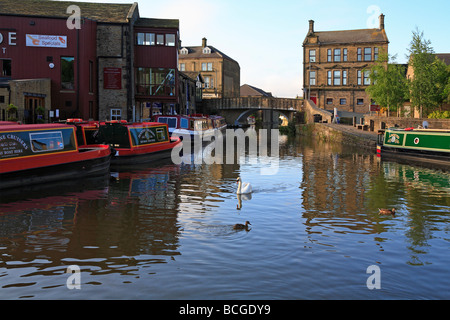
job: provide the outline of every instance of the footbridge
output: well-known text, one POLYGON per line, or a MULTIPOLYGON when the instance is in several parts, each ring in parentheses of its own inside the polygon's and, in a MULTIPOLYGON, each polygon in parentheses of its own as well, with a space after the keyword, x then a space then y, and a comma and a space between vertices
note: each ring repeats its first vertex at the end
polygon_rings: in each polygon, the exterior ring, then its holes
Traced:
POLYGON ((226 120, 228 124, 235 124, 235 125, 247 123, 247 117, 256 113, 260 113, 264 123, 278 123, 278 119, 280 114, 287 118, 289 120, 293 118, 295 113, 305 111, 302 99, 281 98, 267 97, 240 97, 236 98, 207 99, 203 100, 203 107, 206 112, 210 113, 214 112, 223 116, 226 120))

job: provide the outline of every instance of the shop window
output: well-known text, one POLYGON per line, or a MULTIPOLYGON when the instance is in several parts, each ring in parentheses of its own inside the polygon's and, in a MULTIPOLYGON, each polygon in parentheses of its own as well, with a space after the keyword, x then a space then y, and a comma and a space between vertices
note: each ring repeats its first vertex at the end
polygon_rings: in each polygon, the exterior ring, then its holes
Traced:
POLYGON ((74 58, 72 57, 61 57, 61 88, 67 90, 73 90, 74 88, 74 58))

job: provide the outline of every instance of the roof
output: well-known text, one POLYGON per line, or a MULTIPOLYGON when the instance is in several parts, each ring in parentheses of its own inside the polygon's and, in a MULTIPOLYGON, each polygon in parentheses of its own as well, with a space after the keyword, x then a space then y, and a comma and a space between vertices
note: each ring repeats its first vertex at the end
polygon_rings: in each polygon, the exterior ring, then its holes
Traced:
MULTIPOLYGON (((382 43, 388 42, 388 38, 384 29, 360 29, 356 30, 327 31, 315 32, 311 35, 318 37, 318 42, 320 45, 327 44, 337 44, 360 43, 373 43, 377 42, 382 43)), ((311 36, 309 35, 308 34, 307 38, 311 36)))
POLYGON ((443 60, 443 61, 446 65, 450 65, 450 53, 439 53, 435 54, 438 59, 443 60))
POLYGON ((179 29, 179 20, 177 19, 166 19, 146 18, 140 18, 138 19, 137 19, 134 25, 134 26, 139 27, 144 27, 163 28, 170 28, 179 29))
POLYGON ((84 2, 62 1, 38 0, 0 0, 0 14, 5 15, 20 15, 25 16, 48 17, 66 18, 71 15, 66 12, 69 5, 77 5, 80 9, 82 17, 100 22, 117 23, 127 23, 129 15, 136 8, 137 3, 122 4, 112 3, 94 3, 84 2))
POLYGON ((241 97, 246 96, 257 96, 272 97, 272 94, 269 92, 265 92, 264 90, 251 86, 247 84, 245 84, 240 87, 240 95, 241 97))
POLYGON ((207 47, 211 49, 211 53, 209 54, 204 54, 203 51, 203 46, 188 47, 184 46, 180 49, 182 49, 186 48, 189 52, 188 55, 182 54, 179 55, 179 59, 188 58, 220 58, 227 59, 231 61, 238 62, 233 59, 216 48, 212 46, 208 45, 207 47))

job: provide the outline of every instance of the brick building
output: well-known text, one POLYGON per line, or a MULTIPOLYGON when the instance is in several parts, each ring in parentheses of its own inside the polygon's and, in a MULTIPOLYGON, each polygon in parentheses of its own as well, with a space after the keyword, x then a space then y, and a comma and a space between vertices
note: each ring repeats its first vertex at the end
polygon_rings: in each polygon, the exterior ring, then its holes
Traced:
POLYGON ((380 23, 379 28, 373 29, 348 30, 342 31, 325 31, 315 32, 314 27, 314 21, 310 19, 308 33, 303 43, 303 62, 304 98, 310 98, 319 108, 330 110, 337 108, 337 110, 364 113, 370 110, 371 101, 365 90, 370 83, 369 70, 382 51, 387 52, 389 42, 385 30, 384 17, 382 13, 379 18, 380 23))
POLYGON ((0 120, 5 119, 5 109, 10 102, 19 108, 18 120, 28 123, 36 122, 39 107, 45 108, 44 121, 51 121, 76 117, 87 119, 104 120, 125 119, 130 120, 148 118, 153 107, 162 110, 174 109, 179 106, 177 62, 179 35, 179 20, 140 18, 137 3, 122 4, 37 0, 1 0, 0 8, 0 120), (74 22, 78 16, 79 26, 74 22))
POLYGON ((195 72, 200 74, 204 82, 203 99, 213 98, 240 97, 240 67, 237 61, 236 61, 214 47, 207 44, 207 38, 202 38, 202 46, 186 47, 181 47, 179 58, 179 70, 182 72, 195 72))

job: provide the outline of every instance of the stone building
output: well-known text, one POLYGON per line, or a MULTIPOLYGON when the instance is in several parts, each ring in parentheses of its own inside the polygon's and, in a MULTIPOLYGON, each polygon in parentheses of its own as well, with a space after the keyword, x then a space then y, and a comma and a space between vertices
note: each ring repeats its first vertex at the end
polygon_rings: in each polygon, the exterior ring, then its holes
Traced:
POLYGON ((0 120, 4 119, 5 109, 10 102, 19 108, 19 120, 28 123, 36 123, 36 111, 39 106, 45 108, 45 122, 75 118, 99 120, 138 120, 151 117, 153 107, 162 112, 179 107, 178 66, 179 21, 172 19, 153 19, 140 17, 137 2, 124 4, 37 0, 1 0, 0 5, 0 120))
POLYGON ((303 61, 304 97, 309 98, 320 108, 330 110, 336 109, 342 111, 365 113, 370 111, 371 100, 365 90, 370 83, 369 70, 376 60, 381 52, 388 52, 388 46, 389 42, 385 30, 384 17, 382 13, 379 18, 380 23, 379 28, 338 31, 314 31, 314 20, 309 20, 309 31, 303 43, 303 61))
POLYGON ((203 99, 214 98, 224 98, 239 97, 240 93, 240 68, 239 63, 216 48, 207 44, 207 38, 202 38, 202 46, 198 46, 190 47, 182 46, 180 50, 179 61, 179 70, 182 72, 193 72, 200 73, 204 82, 203 99))

